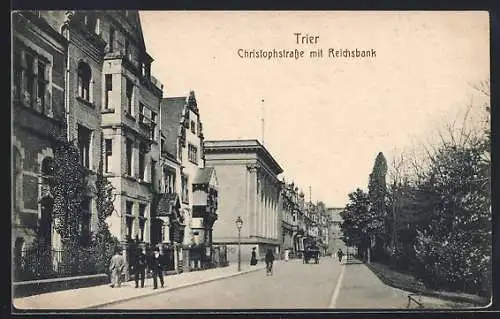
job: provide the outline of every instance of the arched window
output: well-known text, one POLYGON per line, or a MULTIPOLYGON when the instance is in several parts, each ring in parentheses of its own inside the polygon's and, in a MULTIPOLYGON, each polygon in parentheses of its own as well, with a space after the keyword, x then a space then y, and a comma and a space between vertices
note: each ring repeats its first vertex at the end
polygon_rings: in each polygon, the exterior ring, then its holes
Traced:
POLYGON ((54 162, 52 158, 51 157, 47 157, 45 158, 44 158, 41 165, 42 181, 44 182, 48 182, 53 175, 54 173, 54 162))
POLYGON ((91 74, 91 70, 89 66, 89 65, 83 62, 79 62, 78 67, 78 96, 83 99, 87 101, 90 101, 90 90, 91 74))

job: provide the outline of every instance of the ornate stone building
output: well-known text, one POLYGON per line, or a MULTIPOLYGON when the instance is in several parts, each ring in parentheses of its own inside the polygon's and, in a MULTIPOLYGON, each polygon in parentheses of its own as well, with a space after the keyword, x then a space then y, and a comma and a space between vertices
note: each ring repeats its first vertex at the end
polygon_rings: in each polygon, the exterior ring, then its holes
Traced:
POLYGON ((52 145, 56 136, 64 132, 65 120, 65 75, 66 63, 65 54, 68 49, 68 42, 60 33, 56 31, 36 12, 14 12, 12 16, 13 41, 12 46, 12 106, 11 110, 13 123, 12 132, 12 237, 13 257, 18 258, 24 254, 35 238, 37 229, 46 248, 58 247, 60 244, 54 230, 52 218, 52 209, 53 199, 47 184, 52 174, 52 164, 53 156, 52 145))
POLYGON ((282 224, 280 195, 281 183, 278 179, 278 175, 282 173, 282 169, 265 147, 256 140, 222 140, 218 141, 205 141, 204 145, 206 166, 215 168, 217 172, 219 189, 218 221, 213 233, 213 243, 228 245, 228 260, 237 261, 238 231, 234 222, 239 215, 242 219, 243 225, 241 230, 242 258, 243 262, 249 262, 252 248, 256 248, 257 253, 262 259, 267 249, 272 249, 276 254, 280 254, 281 230, 282 224))
POLYGON ((204 138, 202 125, 195 94, 192 90, 188 97, 175 97, 162 99, 161 108, 161 157, 162 177, 158 208, 155 216, 154 239, 153 243, 159 244, 168 256, 170 269, 188 271, 193 269, 210 267, 212 262, 212 229, 217 218, 218 186, 216 171, 210 167, 205 167, 203 143, 204 138))
MULTIPOLYGON (((53 156, 49 143, 48 131, 59 131, 63 128, 68 139, 76 144, 79 150, 81 165, 86 168, 88 175, 88 190, 82 205, 82 234, 90 234, 97 222, 95 183, 97 170, 102 170, 114 187, 114 213, 108 220, 111 232, 122 241, 125 253, 133 238, 143 245, 150 242, 151 201, 159 189, 158 163, 160 155, 158 122, 163 87, 151 74, 151 64, 153 60, 146 52, 138 11, 46 11, 15 13, 14 37, 15 41, 14 84, 14 96, 15 120, 14 145, 18 145, 15 162, 22 162, 33 174, 15 185, 19 194, 24 193, 29 195, 19 212, 28 209, 33 212, 29 218, 21 217, 25 224, 36 224, 35 211, 42 225, 53 223, 48 218, 51 204, 49 196, 40 195, 44 190, 43 180, 50 167, 50 159, 41 164, 44 159, 53 156), (27 142, 31 152, 39 153, 26 160, 27 142), (24 137, 29 130, 31 137, 24 137), (27 107, 17 112, 20 106, 27 107), (18 185, 23 182, 22 190, 18 185), (38 157, 42 158, 37 165, 38 157)), ((57 234, 52 229, 50 235, 53 249, 58 247, 57 234)), ((27 240, 16 239, 19 246, 27 240)), ((47 231, 52 227, 43 226, 47 231)))

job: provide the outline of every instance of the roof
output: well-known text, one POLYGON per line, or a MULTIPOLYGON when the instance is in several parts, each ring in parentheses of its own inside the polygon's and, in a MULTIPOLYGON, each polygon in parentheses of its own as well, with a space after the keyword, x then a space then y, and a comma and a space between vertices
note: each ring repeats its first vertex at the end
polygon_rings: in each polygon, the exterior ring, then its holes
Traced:
POLYGON ((206 168, 201 168, 197 170, 197 173, 193 181, 193 184, 209 184, 210 181, 213 173, 214 172, 214 168, 212 167, 204 167, 206 168))
POLYGON ((269 166, 269 167, 275 175, 282 174, 283 170, 276 160, 272 156, 266 148, 257 140, 254 139, 250 140, 210 140, 204 141, 204 154, 215 153, 234 153, 251 152, 255 152, 262 161, 269 166))
POLYGON ((177 140, 179 133, 180 122, 182 118, 183 110, 186 104, 186 97, 172 97, 170 98, 163 98, 161 102, 160 116, 161 118, 161 130, 165 133, 166 137, 165 144, 165 148, 166 152, 172 155, 176 158, 177 156, 177 140))

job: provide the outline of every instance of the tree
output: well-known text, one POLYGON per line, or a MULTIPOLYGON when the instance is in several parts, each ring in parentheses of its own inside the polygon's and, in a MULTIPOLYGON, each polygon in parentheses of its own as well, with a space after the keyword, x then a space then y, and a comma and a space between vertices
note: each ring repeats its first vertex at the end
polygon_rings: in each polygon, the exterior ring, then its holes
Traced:
POLYGON ((81 206, 86 189, 86 179, 87 173, 80 163, 79 158, 79 149, 71 142, 67 141, 63 138, 57 138, 54 142, 53 148, 54 156, 54 177, 51 191, 54 197, 54 204, 53 209, 55 228, 61 237, 63 247, 70 249, 78 246, 80 238, 81 206))
POLYGON ((375 240, 375 252, 378 258, 383 254, 383 248, 387 241, 387 236, 388 232, 387 227, 387 212, 386 203, 387 195, 386 176, 388 167, 387 166, 387 162, 382 152, 379 152, 376 158, 372 172, 369 176, 368 193, 370 201, 370 215, 369 232, 375 240))
POLYGON ((348 193, 349 201, 344 210, 340 214, 343 220, 341 227, 344 237, 344 242, 349 246, 358 246, 358 253, 362 253, 365 258, 369 243, 368 239, 369 235, 368 231, 369 227, 368 227, 370 219, 369 210, 369 198, 367 193, 358 188, 355 192, 348 193))
POLYGON ((113 187, 105 175, 103 175, 102 160, 99 163, 99 168, 96 180, 96 191, 97 225, 95 233, 93 235, 93 241, 92 245, 95 251, 94 251, 96 267, 99 272, 106 272, 109 261, 113 254, 115 249, 120 245, 119 239, 112 235, 109 229, 107 222, 108 217, 110 217, 114 210, 114 203, 113 187))
MULTIPOLYGON (((491 295, 491 194, 490 190, 491 178, 491 162, 490 150, 491 136, 487 120, 482 128, 468 126, 471 107, 469 106, 465 115, 463 125, 457 129, 452 125, 447 128, 446 134, 441 134, 441 142, 432 151, 428 151, 428 166, 418 188, 427 190, 426 198, 435 198, 431 201, 422 201, 420 209, 430 212, 427 223, 423 223, 418 227, 415 245, 416 256, 423 270, 420 276, 428 286, 491 295)), ((489 113, 489 104, 483 108, 489 113)))

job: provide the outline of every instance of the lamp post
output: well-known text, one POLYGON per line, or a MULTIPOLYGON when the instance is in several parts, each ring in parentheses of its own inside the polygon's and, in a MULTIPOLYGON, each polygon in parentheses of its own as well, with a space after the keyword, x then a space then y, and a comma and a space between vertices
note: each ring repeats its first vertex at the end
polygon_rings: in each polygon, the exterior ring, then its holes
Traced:
POLYGON ((242 271, 241 270, 241 230, 243 223, 243 221, 240 216, 238 216, 235 222, 238 230, 238 272, 242 271))

